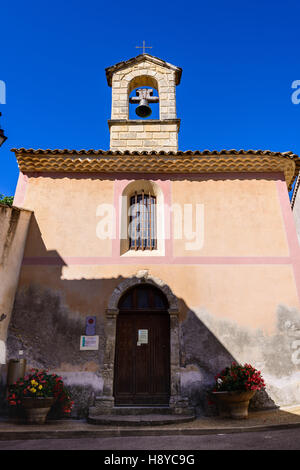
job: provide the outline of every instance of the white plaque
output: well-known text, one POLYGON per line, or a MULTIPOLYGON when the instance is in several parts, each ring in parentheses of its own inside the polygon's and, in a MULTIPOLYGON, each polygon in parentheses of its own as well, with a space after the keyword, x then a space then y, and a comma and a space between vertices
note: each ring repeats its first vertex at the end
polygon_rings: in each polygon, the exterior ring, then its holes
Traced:
POLYGON ((140 346, 142 344, 148 344, 148 330, 146 329, 141 329, 139 330, 138 331, 138 340, 137 345, 140 346))
POLYGON ((80 339, 80 350, 98 350, 99 348, 99 336, 97 335, 95 336, 81 336, 80 339))

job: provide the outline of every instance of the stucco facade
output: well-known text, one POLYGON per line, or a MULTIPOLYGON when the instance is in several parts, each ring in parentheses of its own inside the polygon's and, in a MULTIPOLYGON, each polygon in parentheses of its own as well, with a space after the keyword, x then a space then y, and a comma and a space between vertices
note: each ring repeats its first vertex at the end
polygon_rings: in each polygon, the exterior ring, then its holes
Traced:
POLYGON ((160 279, 169 287, 178 301, 180 379, 184 395, 192 398, 192 404, 205 406, 205 390, 218 370, 231 360, 250 362, 262 370, 267 380, 269 397, 277 404, 293 404, 299 399, 299 376, 297 332, 299 325, 299 255, 295 250, 296 235, 290 210, 286 182, 281 174, 265 175, 219 175, 215 178, 202 175, 170 178, 160 175, 151 178, 161 188, 165 203, 178 205, 190 204, 194 212, 191 227, 186 228, 194 234, 193 238, 174 238, 175 226, 180 222, 174 209, 165 220, 169 219, 170 227, 165 223, 165 233, 171 236, 165 240, 165 252, 160 255, 152 253, 121 254, 121 241, 117 229, 112 239, 110 229, 107 238, 100 239, 97 233, 97 226, 109 213, 99 214, 99 206, 115 207, 116 226, 118 226, 118 206, 123 189, 133 181, 127 173, 126 178, 97 174, 26 175, 26 187, 16 194, 16 200, 25 208, 33 211, 23 262, 8 345, 11 356, 18 348, 26 351, 28 361, 35 366, 46 366, 62 374, 72 386, 89 392, 89 400, 103 393, 107 311, 112 293, 124 280, 135 278, 141 270, 146 272, 145 276, 160 279), (100 336, 100 349, 95 352, 79 350, 79 336, 84 333, 85 318, 89 315, 97 316, 97 332, 100 336), (203 208, 201 222, 201 241, 197 244, 195 204, 203 208), (13 332, 17 330, 22 331, 23 341, 19 341, 13 332), (186 249, 193 242, 196 249, 186 249), (56 346, 53 352, 53 339, 56 346))
POLYGON ((14 205, 33 212, 30 224, 8 338, 8 357, 13 357, 17 349, 23 349, 29 365, 48 368, 62 375, 75 393, 76 411, 79 415, 86 414, 89 407, 95 412, 113 406, 114 360, 119 299, 130 287, 143 283, 157 286, 166 296, 169 305, 171 353, 171 382, 170 401, 176 410, 188 404, 197 408, 199 413, 207 412, 206 391, 219 371, 233 360, 250 363, 261 370, 267 384, 266 392, 257 393, 253 406, 289 405, 300 402, 300 345, 299 340, 300 250, 287 192, 297 172, 298 156, 259 151, 185 153, 143 152, 138 149, 119 152, 38 151, 18 149, 15 153, 21 170, 14 205), (133 251, 128 249, 124 206, 130 192, 143 187, 152 189, 157 202, 158 249, 151 251, 133 251), (99 350, 82 352, 79 347, 80 336, 84 334, 86 318, 90 315, 96 316, 96 333, 100 339, 99 350), (21 339, 14 331, 21 331, 21 339))

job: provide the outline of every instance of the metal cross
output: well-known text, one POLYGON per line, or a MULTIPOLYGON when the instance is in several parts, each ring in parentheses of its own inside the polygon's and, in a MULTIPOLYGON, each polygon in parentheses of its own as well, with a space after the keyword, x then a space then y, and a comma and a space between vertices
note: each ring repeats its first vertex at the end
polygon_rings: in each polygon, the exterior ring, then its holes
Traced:
POLYGON ((145 46, 145 40, 143 40, 143 46, 136 46, 136 48, 142 48, 143 50, 143 54, 145 54, 145 49, 148 48, 152 48, 152 46, 145 46))

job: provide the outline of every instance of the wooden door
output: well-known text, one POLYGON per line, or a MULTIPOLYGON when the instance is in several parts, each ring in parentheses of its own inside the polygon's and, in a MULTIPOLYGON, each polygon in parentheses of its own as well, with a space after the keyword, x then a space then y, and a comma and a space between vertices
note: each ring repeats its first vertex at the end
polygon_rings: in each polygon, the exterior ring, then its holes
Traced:
POLYGON ((170 321, 168 312, 161 307, 166 307, 165 301, 154 302, 157 293, 147 287, 142 290, 137 288, 131 294, 131 308, 128 310, 128 302, 123 302, 121 306, 125 304, 126 308, 121 308, 117 321, 116 348, 114 392, 116 405, 168 405, 170 394, 170 321), (141 307, 147 305, 148 309, 141 307))

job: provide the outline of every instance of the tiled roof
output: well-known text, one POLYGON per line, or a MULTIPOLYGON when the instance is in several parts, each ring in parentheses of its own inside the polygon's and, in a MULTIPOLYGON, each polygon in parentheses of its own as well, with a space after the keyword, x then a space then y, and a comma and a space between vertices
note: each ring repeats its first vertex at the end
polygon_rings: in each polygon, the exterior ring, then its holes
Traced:
POLYGON ((288 188, 290 189, 300 169, 300 158, 292 152, 275 152, 268 150, 212 150, 194 151, 190 150, 173 152, 157 151, 125 151, 99 150, 37 149, 11 149, 16 155, 19 167, 22 172, 39 172, 43 171, 72 172, 122 172, 127 173, 131 172, 150 173, 203 173, 226 172, 284 172, 288 188))
POLYGON ((65 149, 36 149, 14 148, 10 151, 20 154, 28 153, 41 154, 84 154, 88 155, 92 154, 99 155, 122 155, 126 154, 153 155, 222 155, 226 154, 228 155, 232 154, 237 155, 264 155, 281 156, 293 158, 298 158, 298 156, 292 152, 276 152, 268 150, 243 150, 229 149, 231 150, 224 149, 219 151, 217 150, 201 150, 172 151, 167 152, 154 150, 150 151, 122 151, 102 150, 88 149, 90 150, 83 149, 79 150, 65 149))

